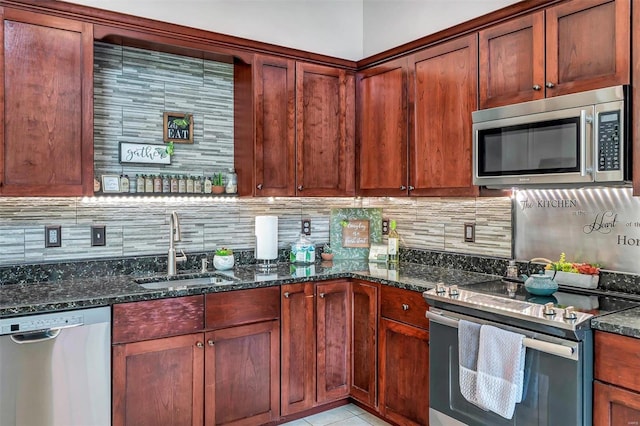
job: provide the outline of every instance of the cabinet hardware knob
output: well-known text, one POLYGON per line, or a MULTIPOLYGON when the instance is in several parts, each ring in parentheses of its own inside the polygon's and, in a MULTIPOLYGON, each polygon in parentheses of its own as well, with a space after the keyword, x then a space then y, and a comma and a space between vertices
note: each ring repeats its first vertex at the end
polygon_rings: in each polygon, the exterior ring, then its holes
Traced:
POLYGON ((284 295, 285 298, 289 298, 290 294, 289 292, 285 292, 284 295))
POLYGON ((539 91, 541 90, 541 86, 537 84, 534 84, 536 85, 532 85, 534 86, 532 87, 534 91, 539 91))
POLYGON ((320 298, 324 298, 325 297, 325 293, 320 293, 319 296, 320 298))
POLYGON ((201 342, 200 341, 196 342, 196 347, 201 348, 205 347, 203 346, 205 345, 201 342))
POLYGON ((545 86, 548 88, 552 88, 555 87, 555 84, 551 82, 547 82, 545 86))
POLYGON ((211 339, 210 338, 207 342, 209 346, 212 346, 210 347, 214 346, 214 341, 211 339))
POLYGON ((408 311, 409 309, 409 305, 407 304, 402 304, 402 308, 404 311, 408 311))
POLYGON ((262 190, 263 186, 264 185, 260 183, 261 184, 259 184, 255 187, 259 190, 262 190))
POLYGON ((409 186, 409 191, 412 191, 416 188, 414 186, 409 186))
POLYGON ((300 185, 296 188, 300 191, 304 190, 303 189, 303 185, 300 185))
POLYGON ((400 187, 400 190, 404 190, 403 191, 407 189, 407 187, 403 185, 400 187))

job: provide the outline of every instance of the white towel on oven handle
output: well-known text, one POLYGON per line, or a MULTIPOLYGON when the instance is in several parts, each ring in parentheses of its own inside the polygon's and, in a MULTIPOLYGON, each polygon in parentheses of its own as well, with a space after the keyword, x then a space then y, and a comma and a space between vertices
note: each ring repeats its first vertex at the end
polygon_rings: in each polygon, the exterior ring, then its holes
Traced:
POLYGON ((478 405, 507 419, 512 419, 515 409, 515 404, 522 401, 524 373, 525 348, 523 344, 524 335, 512 332, 488 325, 482 325, 480 331, 476 385, 476 394, 478 401, 478 405))
POLYGON ((476 323, 463 320, 459 320, 458 325, 458 341, 459 385, 462 396, 469 402, 478 406, 476 391, 477 365, 480 331, 481 325, 476 323))

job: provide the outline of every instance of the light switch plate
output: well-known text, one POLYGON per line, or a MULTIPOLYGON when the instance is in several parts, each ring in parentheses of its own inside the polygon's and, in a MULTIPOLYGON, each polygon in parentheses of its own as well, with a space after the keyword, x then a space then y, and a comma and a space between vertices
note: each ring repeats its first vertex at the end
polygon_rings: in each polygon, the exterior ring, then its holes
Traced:
POLYGON ((45 248, 61 247, 61 226, 45 226, 45 248))
POLYGON ((102 225, 98 226, 91 226, 91 246, 106 246, 106 226, 102 225))
POLYGON ((465 223, 464 226, 464 241, 467 242, 475 242, 475 223, 465 223))

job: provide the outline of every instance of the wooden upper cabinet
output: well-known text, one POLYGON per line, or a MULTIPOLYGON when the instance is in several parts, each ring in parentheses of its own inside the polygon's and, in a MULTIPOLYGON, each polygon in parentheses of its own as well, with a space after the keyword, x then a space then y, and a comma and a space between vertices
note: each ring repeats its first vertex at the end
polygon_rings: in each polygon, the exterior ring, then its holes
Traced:
POLYGON ((6 8, 1 10, 4 41, 1 48, 0 71, 3 82, 0 86, 0 98, 4 100, 0 112, 0 121, 3 125, 0 146, 0 194, 16 196, 76 196, 93 194, 93 38, 92 25, 72 20, 6 8))
POLYGON ((630 79, 630 0, 573 0, 493 26, 479 32, 480 86, 480 108, 489 108, 514 103, 628 83, 630 79))
POLYGON ((407 95, 408 73, 408 62, 406 58, 401 58, 367 70, 358 74, 357 89, 358 93, 357 128, 357 191, 360 196, 406 196, 408 192, 408 175, 407 171, 408 159, 408 102, 407 95))
POLYGON ((477 109, 477 35, 473 34, 428 48, 415 54, 410 57, 410 82, 409 99, 414 111, 410 116, 410 141, 409 168, 410 180, 409 185, 410 195, 443 196, 474 196, 478 194, 478 188, 472 185, 472 147, 471 112, 477 109))
POLYGON ((342 69, 299 62, 296 67, 296 156, 297 162, 296 185, 296 194, 303 196, 341 196, 354 195, 355 191, 355 75, 342 69))
POLYGON ((546 76, 547 96, 553 96, 610 86, 630 83, 630 0, 575 0, 570 2, 560 4, 546 10, 546 76))
POLYGON ((257 54, 254 63, 255 95, 255 117, 256 123, 255 146, 255 173, 256 189, 255 194, 259 196, 295 196, 295 61, 257 54))

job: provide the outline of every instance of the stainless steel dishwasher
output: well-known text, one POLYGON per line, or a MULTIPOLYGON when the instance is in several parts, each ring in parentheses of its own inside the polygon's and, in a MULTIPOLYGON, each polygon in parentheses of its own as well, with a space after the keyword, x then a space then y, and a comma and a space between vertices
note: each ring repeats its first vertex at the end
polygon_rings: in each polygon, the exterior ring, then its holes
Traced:
POLYGON ((0 426, 78 426, 111 425, 111 391, 110 332, 111 316, 109 307, 96 308, 1 319, 0 324, 0 426))

